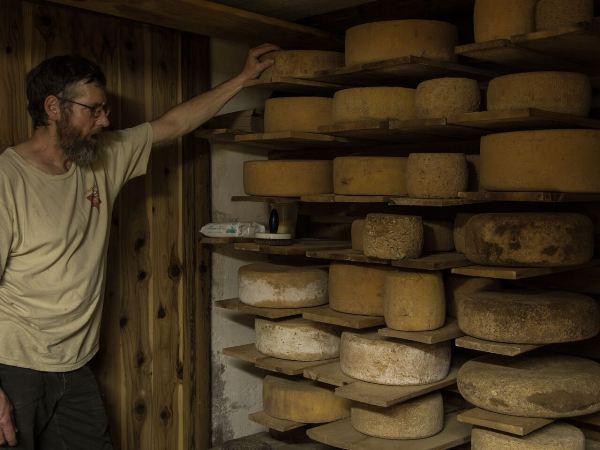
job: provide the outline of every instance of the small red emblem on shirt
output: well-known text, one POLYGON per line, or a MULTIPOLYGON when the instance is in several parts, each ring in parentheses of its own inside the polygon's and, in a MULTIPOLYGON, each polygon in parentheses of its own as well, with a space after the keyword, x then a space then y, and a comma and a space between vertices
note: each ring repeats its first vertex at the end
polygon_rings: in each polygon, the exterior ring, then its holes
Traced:
POLYGON ((86 197, 90 202, 92 207, 96 207, 99 211, 99 207, 101 202, 99 191, 99 190, 96 184, 94 184, 94 185, 91 189, 91 194, 86 197))

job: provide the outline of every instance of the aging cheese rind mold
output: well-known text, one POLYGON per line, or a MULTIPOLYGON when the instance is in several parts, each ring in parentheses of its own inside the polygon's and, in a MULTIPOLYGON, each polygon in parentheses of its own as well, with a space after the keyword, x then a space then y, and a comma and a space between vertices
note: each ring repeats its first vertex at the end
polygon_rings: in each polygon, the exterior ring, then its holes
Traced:
POLYGON ((417 216, 385 214, 377 214, 373 213, 367 215, 363 237, 364 255, 371 257, 395 260, 407 258, 415 258, 420 256, 423 247, 424 231, 421 217, 417 216))

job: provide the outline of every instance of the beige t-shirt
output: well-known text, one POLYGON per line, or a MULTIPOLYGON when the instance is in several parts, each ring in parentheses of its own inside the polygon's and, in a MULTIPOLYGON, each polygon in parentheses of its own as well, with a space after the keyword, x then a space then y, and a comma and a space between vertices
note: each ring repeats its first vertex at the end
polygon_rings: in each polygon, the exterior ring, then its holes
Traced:
POLYGON ((31 165, 10 148, 0 154, 0 363, 50 372, 75 370, 90 360, 98 348, 109 232, 112 207, 121 187, 130 179, 145 174, 153 139, 151 125, 146 123, 130 129, 102 134, 100 156, 91 167, 83 168, 73 164, 66 174, 50 175, 31 165))

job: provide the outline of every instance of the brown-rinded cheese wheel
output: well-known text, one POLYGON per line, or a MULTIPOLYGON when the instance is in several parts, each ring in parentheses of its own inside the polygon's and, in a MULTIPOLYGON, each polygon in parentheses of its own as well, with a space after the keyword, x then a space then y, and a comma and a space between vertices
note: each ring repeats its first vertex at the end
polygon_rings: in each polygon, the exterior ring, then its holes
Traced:
POLYGON ((418 198, 454 198, 458 197, 458 192, 465 191, 468 185, 468 173, 465 155, 461 153, 411 153, 408 158, 406 173, 407 179, 407 190, 409 197, 418 198))
POLYGON ((498 39, 509 39, 511 36, 533 32, 535 29, 535 7, 538 0, 475 0, 474 15, 474 32, 475 42, 483 42, 498 39))
POLYGON ((479 86, 476 80, 465 78, 439 78, 421 82, 417 87, 415 97, 416 113, 419 118, 444 118, 452 115, 470 112, 479 111, 481 102, 479 86))
POLYGON ((341 123, 367 120, 410 119, 416 118, 415 99, 415 89, 400 87, 357 87, 338 91, 334 94, 332 106, 332 123, 341 123))
POLYGON ((382 157, 360 156, 348 156, 346 157, 338 157, 333 160, 333 177, 334 193, 342 195, 406 195, 406 175, 405 177, 407 157, 382 157))
POLYGON ((269 81, 280 78, 291 77, 295 77, 300 78, 313 76, 316 72, 338 68, 344 66, 344 54, 340 52, 315 50, 282 50, 267 53, 260 58, 261 61, 270 59, 274 61, 273 65, 261 73, 260 80, 269 81))
POLYGON ((352 222, 351 231, 351 235, 352 249, 362 252, 363 250, 363 237, 365 221, 364 219, 357 219, 352 222))
POLYGON ((457 304, 461 297, 467 296, 473 293, 490 290, 496 290, 501 288, 501 284, 499 280, 495 279, 478 277, 470 277, 458 275, 449 275, 445 280, 445 290, 447 303, 446 306, 447 315, 450 317, 457 318, 457 304))
POLYGON ((535 22, 537 31, 548 30, 555 30, 563 26, 592 20, 594 8, 594 0, 538 0, 536 7, 535 22))
POLYGON ((415 258, 421 255, 423 244, 423 227, 421 217, 417 216, 385 214, 379 214, 373 213, 366 216, 365 227, 363 235, 363 246, 365 256, 395 260, 407 258, 415 258))
POLYGON ((424 241, 423 252, 439 252, 450 251, 454 249, 453 222, 442 220, 423 220, 424 236, 424 241))
POLYGON ((553 423, 522 437, 481 428, 473 428, 471 436, 471 450, 546 450, 550 449, 557 450, 586 450, 586 440, 583 432, 574 426, 563 423, 553 423))
POLYGON ((265 104, 264 119, 264 132, 288 131, 317 132, 320 126, 326 126, 331 124, 332 102, 332 98, 318 97, 280 97, 266 100, 265 104))

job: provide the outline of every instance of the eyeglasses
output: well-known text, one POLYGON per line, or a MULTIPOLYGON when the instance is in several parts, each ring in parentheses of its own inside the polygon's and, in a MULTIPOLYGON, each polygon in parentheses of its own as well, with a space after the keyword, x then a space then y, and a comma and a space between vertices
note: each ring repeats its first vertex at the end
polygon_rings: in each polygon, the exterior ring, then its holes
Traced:
POLYGON ((75 101, 61 97, 57 97, 59 100, 79 105, 87 108, 90 112, 93 118, 99 118, 103 112, 108 118, 111 111, 111 106, 108 104, 104 104, 96 105, 92 106, 75 101))

